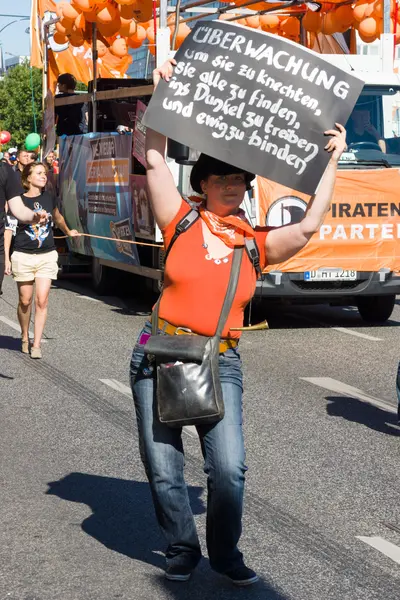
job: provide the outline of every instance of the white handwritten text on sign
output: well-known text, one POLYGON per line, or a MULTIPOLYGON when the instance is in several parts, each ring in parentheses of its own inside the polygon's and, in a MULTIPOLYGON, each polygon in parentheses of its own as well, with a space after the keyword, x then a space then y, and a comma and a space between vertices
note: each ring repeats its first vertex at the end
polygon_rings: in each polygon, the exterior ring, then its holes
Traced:
POLYGON ((145 116, 146 125, 182 143, 229 163, 309 194, 313 194, 329 160, 329 154, 323 149, 327 142, 323 132, 334 127, 335 121, 345 124, 363 86, 362 81, 330 64, 315 53, 279 37, 225 22, 199 22, 176 54, 177 65, 170 81, 160 83, 151 101, 145 116))

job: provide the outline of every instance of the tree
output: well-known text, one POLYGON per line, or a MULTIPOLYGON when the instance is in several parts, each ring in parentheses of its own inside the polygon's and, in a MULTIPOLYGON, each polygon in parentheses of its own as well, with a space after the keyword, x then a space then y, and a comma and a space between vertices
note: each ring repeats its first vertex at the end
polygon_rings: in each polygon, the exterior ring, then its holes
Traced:
POLYGON ((36 118, 36 131, 40 134, 42 122, 42 74, 40 70, 35 68, 31 69, 27 60, 25 63, 17 66, 9 70, 0 82, 0 129, 11 132, 11 139, 7 146, 22 147, 26 137, 30 133, 35 131, 35 126, 34 111, 36 118), (32 100, 32 87, 33 89, 33 103, 32 100))

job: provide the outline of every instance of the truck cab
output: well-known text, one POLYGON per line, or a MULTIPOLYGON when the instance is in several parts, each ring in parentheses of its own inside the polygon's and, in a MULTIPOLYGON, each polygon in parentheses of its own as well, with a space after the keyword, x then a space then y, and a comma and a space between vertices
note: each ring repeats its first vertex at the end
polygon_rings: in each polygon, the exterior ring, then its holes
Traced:
MULTIPOLYGON (((313 237, 308 246, 292 259, 281 265, 274 265, 266 269, 257 286, 257 295, 263 298, 281 300, 293 303, 326 303, 338 305, 356 305, 363 319, 369 322, 384 322, 392 313, 396 295, 400 293, 400 205, 398 191, 400 184, 400 139, 397 112, 400 105, 400 77, 390 67, 386 67, 382 57, 385 50, 390 53, 384 46, 388 40, 383 40, 380 56, 340 55, 329 56, 329 60, 342 68, 353 72, 365 81, 365 85, 346 125, 348 149, 341 157, 331 210, 319 232, 313 237)), ((254 192, 253 211, 259 226, 281 226, 301 221, 310 198, 295 191, 262 179, 258 177, 254 192)))

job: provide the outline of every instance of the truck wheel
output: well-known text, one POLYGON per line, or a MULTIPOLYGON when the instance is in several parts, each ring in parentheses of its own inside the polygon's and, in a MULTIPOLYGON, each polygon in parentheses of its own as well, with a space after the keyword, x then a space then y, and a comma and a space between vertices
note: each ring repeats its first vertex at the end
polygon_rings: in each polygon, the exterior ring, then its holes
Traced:
POLYGON ((362 296, 357 299, 357 307, 362 318, 367 322, 383 323, 389 319, 393 310, 395 302, 395 295, 388 295, 386 296, 376 296, 374 297, 362 296))
POLYGON ((100 295, 106 295, 110 291, 112 280, 110 269, 101 264, 98 258, 93 257, 92 262, 91 279, 92 277, 92 286, 96 293, 100 295))

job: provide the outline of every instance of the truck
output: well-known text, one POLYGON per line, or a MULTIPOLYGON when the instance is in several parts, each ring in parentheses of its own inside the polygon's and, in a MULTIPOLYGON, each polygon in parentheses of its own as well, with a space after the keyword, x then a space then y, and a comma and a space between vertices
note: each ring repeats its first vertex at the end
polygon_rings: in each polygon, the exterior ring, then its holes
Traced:
MULTIPOLYGON (((329 56, 329 60, 343 69, 357 74, 365 83, 361 94, 346 125, 348 148, 339 161, 339 169, 331 209, 322 227, 301 252, 285 263, 268 267, 257 284, 257 296, 263 300, 277 300, 295 304, 327 303, 333 305, 355 305, 364 321, 381 323, 390 318, 395 303, 396 295, 400 294, 400 205, 398 192, 400 183, 400 140, 394 118, 400 102, 400 78, 393 68, 393 36, 382 36, 379 55, 365 56, 346 54, 329 56), (374 134, 362 141, 354 135, 355 121, 374 134)), ((275 227, 297 222, 302 219, 310 197, 270 181, 257 178, 251 209, 255 224, 275 227)))
MULTIPOLYGON (((303 250, 290 260, 280 265, 268 266, 257 283, 256 295, 263 301, 276 301, 290 303, 327 303, 333 305, 356 305, 364 321, 381 323, 390 318, 396 297, 400 292, 400 205, 397 194, 400 184, 400 138, 396 132, 393 119, 400 96, 400 79, 393 69, 393 34, 381 35, 379 55, 373 57, 345 54, 329 56, 329 60, 344 69, 356 73, 366 84, 348 122, 348 149, 341 157, 333 202, 329 215, 320 230, 303 250), (360 140, 359 128, 373 132, 374 139, 360 140)), ((69 224, 97 237, 69 241, 69 254, 65 253, 60 261, 66 266, 83 261, 90 264, 94 288, 99 293, 107 292, 114 284, 116 273, 120 270, 142 275, 154 289, 159 288, 162 277, 163 257, 162 239, 152 217, 145 185, 144 132, 140 118, 151 96, 151 87, 130 81, 130 112, 134 114, 132 133, 95 132, 63 139, 60 145, 60 171, 61 209, 69 224)), ((252 190, 243 202, 249 219, 253 225, 278 227, 299 221, 305 213, 310 197, 258 176, 252 190)), ((177 156, 176 149, 167 160, 181 194, 191 196, 189 181, 192 153, 189 148, 185 156, 177 156)))

